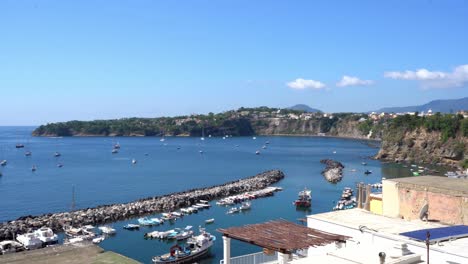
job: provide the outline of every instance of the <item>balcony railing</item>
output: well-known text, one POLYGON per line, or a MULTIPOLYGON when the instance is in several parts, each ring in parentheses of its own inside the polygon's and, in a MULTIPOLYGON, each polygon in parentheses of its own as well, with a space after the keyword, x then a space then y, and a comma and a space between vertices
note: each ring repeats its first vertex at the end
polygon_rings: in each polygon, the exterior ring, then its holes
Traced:
MULTIPOLYGON (((278 255, 276 251, 275 254, 271 255, 266 255, 262 252, 257 252, 259 253, 256 253, 245 255, 234 257, 230 259, 230 263, 233 264, 273 264, 278 263, 278 255)), ((224 260, 220 260, 220 264, 224 264, 224 260)))

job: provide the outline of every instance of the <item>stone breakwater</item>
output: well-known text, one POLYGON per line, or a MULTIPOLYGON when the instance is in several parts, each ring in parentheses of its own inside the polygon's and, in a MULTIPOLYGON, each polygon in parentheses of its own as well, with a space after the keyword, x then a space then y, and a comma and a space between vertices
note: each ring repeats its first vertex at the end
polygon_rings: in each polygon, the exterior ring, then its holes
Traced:
POLYGON ((57 232, 63 231, 63 227, 71 224, 73 218, 75 226, 91 224, 93 225, 100 224, 162 212, 167 212, 198 203, 199 200, 212 200, 237 194, 262 189, 279 181, 285 177, 284 172, 277 170, 271 170, 246 178, 211 187, 195 189, 185 191, 161 196, 151 197, 124 204, 116 204, 99 206, 94 208, 89 208, 68 212, 50 214, 46 214, 38 216, 25 216, 21 217, 16 220, 3 223, 0 224, 0 241, 8 239, 13 239, 14 234, 21 234, 29 232, 44 226, 50 227, 57 232))
POLYGON ((322 172, 322 174, 326 179, 328 181, 334 183, 341 181, 343 176, 342 175, 343 170, 344 166, 342 163, 329 159, 326 159, 319 161, 327 166, 326 167, 322 172))

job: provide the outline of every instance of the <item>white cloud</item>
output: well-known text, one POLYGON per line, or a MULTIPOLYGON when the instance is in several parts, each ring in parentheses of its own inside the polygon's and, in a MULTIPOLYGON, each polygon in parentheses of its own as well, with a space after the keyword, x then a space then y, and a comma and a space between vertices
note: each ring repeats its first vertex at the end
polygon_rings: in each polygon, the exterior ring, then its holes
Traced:
POLYGON ((426 69, 419 69, 415 71, 407 71, 401 72, 393 71, 384 73, 384 77, 393 79, 410 80, 419 81, 424 88, 444 88, 459 87, 465 85, 468 81, 468 64, 458 66, 451 72, 430 71, 426 69))
POLYGON ((336 84, 337 87, 356 86, 365 86, 372 85, 374 82, 371 80, 362 80, 356 77, 344 75, 341 80, 337 83, 336 84))
POLYGON ((326 85, 323 83, 319 81, 302 79, 303 78, 299 78, 295 80, 287 83, 286 85, 291 88, 301 90, 309 88, 312 89, 321 89, 325 88, 326 85))

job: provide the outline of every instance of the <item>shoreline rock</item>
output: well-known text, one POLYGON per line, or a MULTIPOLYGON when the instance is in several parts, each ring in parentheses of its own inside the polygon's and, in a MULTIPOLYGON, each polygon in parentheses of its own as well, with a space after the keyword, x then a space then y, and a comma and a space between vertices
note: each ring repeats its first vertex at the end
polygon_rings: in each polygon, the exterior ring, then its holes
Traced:
POLYGON ((262 189, 279 181, 285 177, 284 173, 279 170, 270 170, 250 177, 206 188, 200 188, 159 196, 144 198, 130 203, 105 205, 77 210, 72 212, 50 213, 37 216, 28 215, 20 217, 16 220, 0 223, 0 241, 10 239, 16 234, 20 234, 30 232, 43 226, 51 227, 54 232, 59 232, 63 231, 63 227, 70 224, 73 218, 75 225, 101 224, 121 220, 162 212, 174 211, 179 208, 193 205, 200 200, 212 200, 240 193, 262 189))
POLYGON ((325 159, 320 161, 321 163, 326 165, 326 168, 322 171, 322 175, 324 176, 326 180, 332 183, 336 183, 342 180, 342 173, 344 166, 343 164, 337 161, 329 159, 325 159))

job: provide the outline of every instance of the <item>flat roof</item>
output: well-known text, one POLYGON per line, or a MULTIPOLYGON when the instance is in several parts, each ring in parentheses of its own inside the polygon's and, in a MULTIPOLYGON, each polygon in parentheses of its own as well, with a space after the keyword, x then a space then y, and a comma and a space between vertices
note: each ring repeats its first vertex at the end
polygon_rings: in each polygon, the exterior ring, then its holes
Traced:
POLYGON ((468 180, 466 179, 453 178, 437 176, 413 176, 411 177, 395 178, 383 180, 383 182, 387 181, 391 182, 395 182, 403 187, 422 190, 426 190, 430 192, 444 193, 456 196, 464 196, 468 197, 468 180))
MULTIPOLYGON (((381 233, 397 236, 399 240, 421 244, 424 244, 424 242, 415 241, 399 234, 401 233, 431 228, 445 227, 450 226, 434 222, 426 222, 419 220, 414 220, 410 221, 398 218, 393 218, 374 214, 366 210, 355 208, 355 209, 335 211, 331 212, 312 215, 308 215, 307 218, 326 222, 340 226, 356 229, 363 228, 381 233)), ((438 244, 431 245, 432 248, 436 248, 463 255, 468 257, 468 254, 466 250, 468 247, 468 238, 462 238, 451 241, 445 242, 438 244)))
POLYGON ((284 253, 291 253, 296 250, 308 248, 312 246, 320 246, 332 243, 338 241, 344 241, 350 238, 349 237, 326 232, 310 228, 283 220, 276 220, 263 223, 247 225, 239 227, 232 227, 225 229, 217 229, 224 236, 252 244, 265 248, 284 253))

